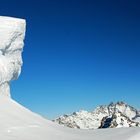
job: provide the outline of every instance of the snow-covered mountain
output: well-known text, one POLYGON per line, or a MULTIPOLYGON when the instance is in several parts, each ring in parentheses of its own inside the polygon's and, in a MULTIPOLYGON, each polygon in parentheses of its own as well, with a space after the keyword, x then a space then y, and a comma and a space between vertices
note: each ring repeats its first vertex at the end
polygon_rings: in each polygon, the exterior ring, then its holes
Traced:
POLYGON ((83 111, 75 112, 70 115, 64 115, 59 117, 54 120, 53 121, 59 124, 70 127, 70 128, 87 129, 91 129, 106 128, 110 128, 129 127, 133 127, 140 126, 140 113, 138 110, 131 106, 123 102, 118 102, 116 103, 112 103, 108 105, 105 105, 97 107, 94 111, 90 112, 82 110, 83 111))

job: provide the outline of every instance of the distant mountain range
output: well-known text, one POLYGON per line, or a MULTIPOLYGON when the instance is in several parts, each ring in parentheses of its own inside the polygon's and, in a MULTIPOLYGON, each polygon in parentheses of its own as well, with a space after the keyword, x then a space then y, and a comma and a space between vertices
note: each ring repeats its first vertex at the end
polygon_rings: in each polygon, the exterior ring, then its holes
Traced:
POLYGON ((74 112, 73 114, 69 115, 64 115, 59 117, 54 120, 53 121, 61 125, 66 126, 71 128, 84 129, 94 129, 107 128, 111 128, 130 127, 140 127, 140 111, 139 111, 133 107, 121 101, 122 102, 112 103, 108 104, 110 105, 103 105, 98 107, 93 111, 90 112, 82 110, 78 112, 74 112))

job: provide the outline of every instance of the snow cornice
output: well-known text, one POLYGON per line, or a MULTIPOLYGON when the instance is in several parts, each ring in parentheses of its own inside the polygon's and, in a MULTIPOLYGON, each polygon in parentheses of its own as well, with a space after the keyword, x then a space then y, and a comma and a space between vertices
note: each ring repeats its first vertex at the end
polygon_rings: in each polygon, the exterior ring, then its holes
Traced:
POLYGON ((24 44, 23 42, 25 34, 26 22, 24 19, 14 18, 10 17, 0 16, 0 94, 10 97, 10 83, 12 80, 16 80, 20 74, 21 70, 22 62, 22 52, 24 44))

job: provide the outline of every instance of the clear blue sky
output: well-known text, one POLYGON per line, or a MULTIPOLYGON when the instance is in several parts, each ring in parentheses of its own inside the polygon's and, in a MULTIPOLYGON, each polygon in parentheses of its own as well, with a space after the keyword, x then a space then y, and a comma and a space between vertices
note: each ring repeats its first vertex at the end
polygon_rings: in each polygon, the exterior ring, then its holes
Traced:
POLYGON ((23 53, 23 57, 24 63, 21 76, 18 81, 14 81, 12 84, 12 95, 15 100, 34 111, 39 113, 49 118, 53 118, 61 114, 68 113, 81 109, 86 109, 91 110, 96 106, 100 104, 106 104, 113 101, 123 100, 139 108, 140 108, 140 28, 140 2, 135 0, 55 0, 9 0, 4 0, 0 2, 0 15, 12 16, 27 19, 27 28, 24 52, 23 53))

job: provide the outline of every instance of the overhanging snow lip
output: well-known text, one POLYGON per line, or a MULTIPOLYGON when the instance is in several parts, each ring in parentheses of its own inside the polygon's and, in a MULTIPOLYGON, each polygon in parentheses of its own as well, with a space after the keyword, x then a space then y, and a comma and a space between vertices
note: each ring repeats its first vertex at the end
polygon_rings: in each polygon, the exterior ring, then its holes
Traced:
POLYGON ((4 21, 4 19, 8 21, 14 21, 25 22, 26 20, 22 18, 19 18, 7 16, 0 16, 0 19, 3 19, 4 21))
POLYGON ((26 20, 25 19, 12 17, 0 16, 0 24, 1 22, 0 27, 8 29, 12 29, 11 28, 16 30, 19 31, 24 28, 25 30, 26 26, 26 20))

